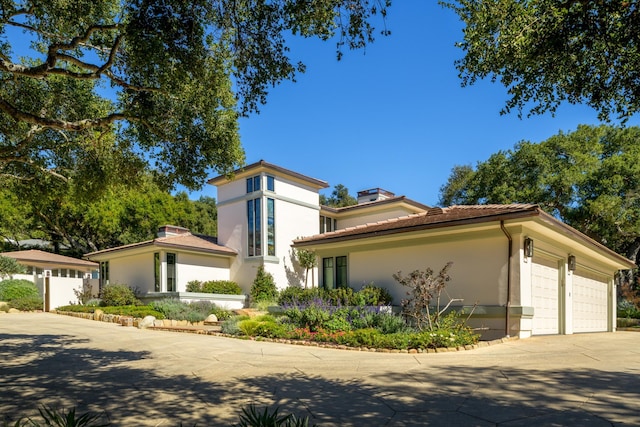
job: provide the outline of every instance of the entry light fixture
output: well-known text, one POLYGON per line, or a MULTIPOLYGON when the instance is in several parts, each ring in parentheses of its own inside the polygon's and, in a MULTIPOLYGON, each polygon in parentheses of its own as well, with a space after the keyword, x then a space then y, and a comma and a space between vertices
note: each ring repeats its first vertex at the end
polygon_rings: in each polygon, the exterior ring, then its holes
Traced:
POLYGON ((574 255, 569 255, 568 258, 568 267, 569 271, 575 271, 576 269, 576 259, 574 255))
POLYGON ((534 244, 533 240, 531 238, 527 237, 524 241, 524 256, 528 258, 530 258, 533 256, 534 244))

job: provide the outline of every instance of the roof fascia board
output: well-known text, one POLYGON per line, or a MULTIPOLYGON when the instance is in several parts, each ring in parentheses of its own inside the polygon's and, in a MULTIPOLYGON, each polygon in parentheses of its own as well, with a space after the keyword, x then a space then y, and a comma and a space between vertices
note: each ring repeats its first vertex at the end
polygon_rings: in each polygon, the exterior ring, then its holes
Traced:
POLYGON ((327 182, 298 173, 282 167, 260 160, 260 161, 235 170, 229 177, 223 175, 209 179, 207 183, 218 186, 252 175, 262 172, 272 172, 276 175, 285 176, 297 182, 306 184, 316 189, 321 189, 328 188, 329 184, 327 182))

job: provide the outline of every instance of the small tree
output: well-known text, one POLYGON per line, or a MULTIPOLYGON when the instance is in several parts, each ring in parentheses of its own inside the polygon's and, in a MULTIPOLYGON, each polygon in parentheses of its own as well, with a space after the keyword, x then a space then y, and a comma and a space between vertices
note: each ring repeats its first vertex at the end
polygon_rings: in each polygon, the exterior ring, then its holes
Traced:
POLYGON ((267 301, 274 300, 277 296, 277 289, 273 277, 270 273, 266 272, 262 264, 258 269, 256 277, 251 288, 251 297, 254 302, 267 301))
MULTIPOLYGON (((305 269, 305 289, 307 288, 309 271, 316 267, 317 263, 317 259, 315 251, 307 250, 303 249, 295 250, 295 255, 300 266, 305 269)), ((315 277, 316 276, 312 275, 312 288, 316 287, 315 286, 315 277)))
POLYGON ((0 279, 3 279, 7 277, 11 279, 14 274, 21 274, 26 271, 25 267, 18 263, 18 261, 13 258, 2 256, 0 256, 0 279))
POLYGON ((453 302, 463 300, 459 299, 450 299, 446 306, 440 310, 440 300, 441 294, 445 288, 446 284, 450 279, 448 272, 453 263, 449 261, 441 270, 438 275, 434 275, 433 269, 429 268, 423 271, 415 270, 407 276, 403 277, 400 271, 392 276, 393 278, 402 285, 411 288, 407 292, 408 298, 401 301, 402 305, 403 315, 409 320, 421 331, 426 329, 431 331, 439 327, 439 321, 440 315, 444 313, 453 302), (431 312, 432 309, 431 304, 435 300, 435 312, 431 312))

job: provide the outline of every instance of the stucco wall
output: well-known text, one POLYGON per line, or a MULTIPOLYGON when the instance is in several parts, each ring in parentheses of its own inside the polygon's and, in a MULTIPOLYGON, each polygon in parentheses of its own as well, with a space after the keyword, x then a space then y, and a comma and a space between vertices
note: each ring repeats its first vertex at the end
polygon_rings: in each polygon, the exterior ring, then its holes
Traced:
POLYGON ((214 280, 229 280, 229 260, 226 258, 219 258, 209 254, 177 253, 177 292, 185 292, 187 283, 193 280, 207 281, 214 280))
POLYGON ((109 284, 123 284, 138 290, 143 293, 153 291, 154 289, 154 263, 153 252, 138 254, 129 256, 111 259, 109 263, 109 284))
MULTIPOLYGON (((407 288, 403 287, 391 276, 401 270, 404 277, 415 270, 433 269, 436 275, 450 260, 454 263, 449 271, 452 280, 447 285, 446 289, 450 298, 463 298, 463 302, 455 305, 472 305, 476 303, 483 305, 504 305, 506 300, 507 241, 504 236, 496 233, 492 236, 487 236, 483 239, 473 238, 462 242, 445 241, 392 248, 365 250, 351 252, 348 256, 348 273, 350 286, 357 289, 364 284, 370 283, 387 288, 394 298, 394 304, 399 305, 401 300, 406 296, 407 288)), ((449 299, 444 296, 444 303, 449 299)))

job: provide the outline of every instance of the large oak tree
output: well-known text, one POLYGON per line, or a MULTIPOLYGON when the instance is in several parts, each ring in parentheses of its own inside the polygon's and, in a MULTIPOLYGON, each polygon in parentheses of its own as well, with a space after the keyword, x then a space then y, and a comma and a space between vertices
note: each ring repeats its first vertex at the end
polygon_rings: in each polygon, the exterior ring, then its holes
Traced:
POLYGON ((440 192, 440 204, 444 206, 456 204, 527 203, 539 203, 543 209, 614 250, 640 264, 640 127, 625 128, 605 126, 583 126, 570 133, 560 133, 540 143, 522 141, 511 150, 497 152, 475 166, 457 166, 440 192))
POLYGON ((336 37, 339 54, 343 48, 360 48, 373 40, 375 16, 384 16, 390 0, 30 0, 20 1, 0 0, 0 175, 32 180, 48 175, 64 180, 73 179, 98 185, 125 172, 150 166, 168 187, 178 183, 192 189, 200 187, 213 168, 218 173, 228 173, 244 161, 244 153, 238 140, 237 116, 257 111, 271 87, 305 69, 303 65, 289 58, 285 39, 289 34, 326 39, 336 37))
POLYGON ((472 84, 479 79, 490 78, 493 82, 498 80, 507 88, 510 98, 502 112, 529 110, 531 114, 553 113, 562 102, 584 103, 597 110, 601 119, 608 119, 613 115, 623 120, 640 110, 640 2, 636 0, 603 1, 553 0, 447 0, 443 2, 457 12, 464 24, 463 39, 458 45, 466 55, 456 64, 464 85, 472 84))

